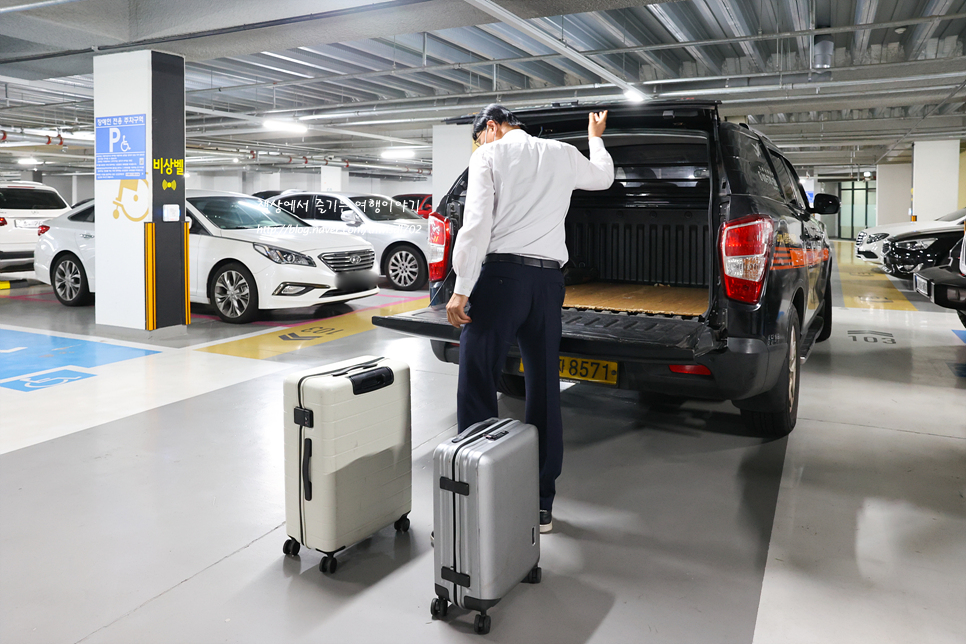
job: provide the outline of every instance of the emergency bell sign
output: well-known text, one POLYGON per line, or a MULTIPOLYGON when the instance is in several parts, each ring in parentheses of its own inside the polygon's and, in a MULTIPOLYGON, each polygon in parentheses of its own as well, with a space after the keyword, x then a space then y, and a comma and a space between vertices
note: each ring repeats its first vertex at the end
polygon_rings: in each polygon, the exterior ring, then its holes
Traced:
POLYGON ((101 117, 95 118, 95 179, 100 180, 127 179, 146 179, 148 170, 146 155, 146 114, 121 116, 101 117))

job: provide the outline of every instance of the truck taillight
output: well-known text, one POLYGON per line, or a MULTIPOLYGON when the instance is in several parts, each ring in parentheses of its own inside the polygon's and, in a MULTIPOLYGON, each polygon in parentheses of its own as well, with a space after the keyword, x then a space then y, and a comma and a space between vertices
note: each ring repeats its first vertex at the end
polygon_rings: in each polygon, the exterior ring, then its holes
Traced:
POLYGON ((50 227, 47 225, 42 225, 38 226, 38 236, 42 235, 48 231, 49 231, 50 227))
POLYGON ((429 276, 430 281, 439 281, 444 279, 446 275, 446 265, 448 256, 450 236, 448 223, 436 213, 432 213, 429 217, 429 239, 430 243, 429 276))
POLYGON ((753 304, 759 302, 773 245, 774 226, 770 218, 754 215, 723 224, 720 237, 723 277, 726 294, 730 299, 753 304))

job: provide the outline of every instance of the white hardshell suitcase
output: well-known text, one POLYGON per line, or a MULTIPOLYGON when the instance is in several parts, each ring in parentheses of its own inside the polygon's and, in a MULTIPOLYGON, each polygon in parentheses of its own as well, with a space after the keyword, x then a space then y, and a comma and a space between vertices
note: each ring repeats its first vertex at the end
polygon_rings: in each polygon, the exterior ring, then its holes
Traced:
POLYGON ((539 510, 538 433, 535 427, 518 421, 494 418, 474 425, 455 438, 444 441, 434 451, 434 569, 436 597, 431 604, 432 617, 446 616, 449 602, 470 610, 479 611, 474 624, 477 634, 489 632, 490 618, 486 612, 519 582, 540 583, 541 571, 538 565, 540 554, 539 510))
POLYGON ((338 566, 334 554, 392 523, 398 531, 408 531, 411 506, 411 431, 409 366, 402 361, 368 356, 357 358, 290 374, 284 382, 284 449, 287 539, 282 551, 288 555, 297 555, 300 544, 325 553, 319 569, 333 574, 338 566))

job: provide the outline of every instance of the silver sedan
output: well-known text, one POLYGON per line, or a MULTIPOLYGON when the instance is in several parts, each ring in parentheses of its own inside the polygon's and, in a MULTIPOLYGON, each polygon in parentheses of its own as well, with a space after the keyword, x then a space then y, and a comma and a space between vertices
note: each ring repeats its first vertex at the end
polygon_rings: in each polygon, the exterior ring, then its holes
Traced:
POLYGON ((326 232, 346 233, 362 237, 373 245, 380 273, 386 276, 394 288, 401 290, 415 290, 424 287, 428 278, 427 258, 429 249, 428 222, 398 201, 383 195, 345 192, 287 192, 271 198, 271 202, 326 232))

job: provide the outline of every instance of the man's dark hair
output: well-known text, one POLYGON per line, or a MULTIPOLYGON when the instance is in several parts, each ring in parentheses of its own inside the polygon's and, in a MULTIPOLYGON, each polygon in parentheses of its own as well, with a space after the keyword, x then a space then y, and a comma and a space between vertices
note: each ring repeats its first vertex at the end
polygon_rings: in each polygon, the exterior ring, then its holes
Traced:
POLYGON ((505 123, 511 126, 523 126, 522 122, 516 117, 516 115, 501 105, 495 103, 487 106, 477 114, 473 124, 473 131, 472 135, 474 142, 480 133, 486 128, 487 123, 491 120, 500 125, 505 123))

